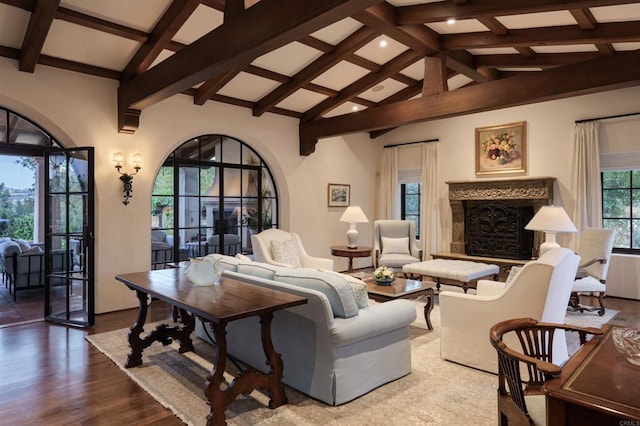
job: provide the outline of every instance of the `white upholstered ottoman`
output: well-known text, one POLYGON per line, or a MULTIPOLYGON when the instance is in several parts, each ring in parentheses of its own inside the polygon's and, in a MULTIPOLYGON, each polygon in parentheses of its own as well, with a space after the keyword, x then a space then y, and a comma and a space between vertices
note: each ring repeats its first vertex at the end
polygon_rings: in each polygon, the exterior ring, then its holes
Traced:
POLYGON ((436 279, 436 287, 439 292, 442 278, 454 281, 454 283, 447 282, 446 284, 461 285, 466 294, 469 287, 469 282, 476 279, 488 276, 493 275, 493 280, 496 280, 499 272, 499 267, 494 264, 488 264, 477 262, 459 260, 441 259, 435 259, 416 263, 403 265, 402 271, 406 275, 416 275, 432 277, 436 279))

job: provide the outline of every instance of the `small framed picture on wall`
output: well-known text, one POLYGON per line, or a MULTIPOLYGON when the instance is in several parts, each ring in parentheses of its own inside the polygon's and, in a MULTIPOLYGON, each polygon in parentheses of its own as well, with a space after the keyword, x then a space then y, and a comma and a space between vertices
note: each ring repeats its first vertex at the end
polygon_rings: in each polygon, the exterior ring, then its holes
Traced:
POLYGON ((350 184, 342 184, 328 183, 328 207, 345 207, 350 205, 350 184))

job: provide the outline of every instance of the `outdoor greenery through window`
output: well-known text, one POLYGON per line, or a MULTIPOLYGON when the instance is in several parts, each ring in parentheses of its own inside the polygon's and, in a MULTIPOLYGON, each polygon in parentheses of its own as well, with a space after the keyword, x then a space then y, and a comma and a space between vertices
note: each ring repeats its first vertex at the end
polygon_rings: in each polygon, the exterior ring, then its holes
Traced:
POLYGON ((416 240, 420 238, 420 208, 421 184, 417 182, 412 183, 407 183, 401 184, 401 220, 409 220, 415 223, 416 240))
POLYGON ((614 245, 614 252, 640 253, 640 169, 636 170, 612 171, 602 172, 603 227, 614 230, 615 234, 614 245))

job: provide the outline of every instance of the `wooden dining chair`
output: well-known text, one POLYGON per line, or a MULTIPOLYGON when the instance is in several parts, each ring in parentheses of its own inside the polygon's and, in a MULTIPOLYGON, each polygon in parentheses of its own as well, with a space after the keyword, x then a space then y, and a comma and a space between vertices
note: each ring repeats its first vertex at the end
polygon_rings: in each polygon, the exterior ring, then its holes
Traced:
POLYGON ((563 324, 544 323, 530 318, 518 318, 501 321, 490 328, 490 340, 497 352, 499 365, 497 394, 500 425, 546 425, 546 408, 545 397, 541 390, 543 383, 559 375, 562 367, 553 363, 552 349, 554 338, 564 338, 564 331, 579 332, 581 346, 585 343, 587 335, 603 335, 602 329, 580 327, 563 324))

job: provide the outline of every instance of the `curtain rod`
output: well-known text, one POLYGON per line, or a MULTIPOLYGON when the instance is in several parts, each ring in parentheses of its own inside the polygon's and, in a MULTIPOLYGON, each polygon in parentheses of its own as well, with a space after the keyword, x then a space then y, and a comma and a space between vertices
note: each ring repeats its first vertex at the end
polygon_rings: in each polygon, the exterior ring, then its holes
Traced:
POLYGON ((640 115, 640 112, 636 112, 634 113, 622 114, 618 115, 608 116, 595 118, 578 120, 575 121, 576 124, 581 123, 592 121, 596 121, 601 120, 618 118, 632 116, 636 115, 640 115))
POLYGON ((402 146, 408 145, 425 143, 432 142, 437 142, 440 140, 437 138, 433 139, 432 139, 421 141, 413 142, 401 143, 388 145, 384 145, 383 148, 389 148, 393 147, 402 146))

